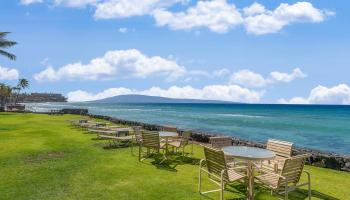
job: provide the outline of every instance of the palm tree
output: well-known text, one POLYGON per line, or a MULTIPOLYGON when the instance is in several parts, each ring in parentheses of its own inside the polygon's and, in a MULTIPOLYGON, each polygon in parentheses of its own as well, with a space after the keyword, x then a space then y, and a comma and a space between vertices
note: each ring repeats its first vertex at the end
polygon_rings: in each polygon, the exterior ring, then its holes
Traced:
POLYGON ((0 32, 0 54, 6 57, 7 57, 12 60, 16 60, 16 56, 15 55, 8 52, 4 50, 2 50, 13 46, 17 44, 17 42, 11 41, 10 41, 5 38, 10 32, 0 32))
POLYGON ((9 97, 11 96, 12 92, 12 88, 9 86, 2 83, 0 83, 0 106, 4 106, 6 103, 9 97))
POLYGON ((21 78, 23 79, 19 79, 18 82, 17 86, 12 88, 14 89, 12 90, 16 90, 17 91, 16 93, 15 100, 15 104, 17 104, 17 100, 19 95, 21 91, 22 90, 26 89, 29 85, 29 81, 27 79, 21 78))

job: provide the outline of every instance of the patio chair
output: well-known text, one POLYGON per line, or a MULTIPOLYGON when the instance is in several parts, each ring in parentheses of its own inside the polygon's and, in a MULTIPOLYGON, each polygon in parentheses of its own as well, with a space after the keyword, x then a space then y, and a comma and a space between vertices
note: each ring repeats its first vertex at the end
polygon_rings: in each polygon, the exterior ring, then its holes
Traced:
POLYGON ((275 191, 277 194, 284 195, 284 199, 288 199, 288 193, 294 190, 299 187, 307 185, 308 187, 308 199, 311 200, 311 190, 310 173, 303 171, 303 169, 305 163, 305 159, 311 155, 305 154, 302 155, 295 156, 289 158, 284 161, 283 167, 280 173, 272 172, 268 170, 260 169, 260 172, 263 172, 263 174, 255 177, 257 180, 266 186, 271 189, 271 196, 275 191), (304 172, 307 176, 307 182, 298 185, 302 172, 304 172))
POLYGON ((199 184, 198 189, 200 194, 205 194, 215 192, 220 192, 220 199, 223 200, 223 197, 225 186, 229 183, 245 179, 247 175, 239 173, 239 172, 235 170, 243 167, 232 168, 228 168, 223 151, 204 146, 205 159, 201 159, 199 167, 199 184), (202 172, 208 173, 208 178, 214 183, 220 187, 220 188, 212 190, 206 191, 202 191, 202 172), (207 171, 203 166, 206 165, 207 171))
POLYGON ((133 147, 133 145, 132 141, 134 137, 132 136, 122 136, 120 137, 111 135, 101 134, 100 133, 99 138, 104 139, 108 141, 108 147, 118 147, 131 145, 131 150, 133 147))
POLYGON ((292 155, 292 153, 293 143, 285 141, 277 140, 273 139, 269 139, 267 143, 267 149, 276 153, 276 155, 275 159, 271 160, 264 161, 261 163, 261 167, 277 172, 281 170, 283 166, 285 160, 291 157, 292 155))
POLYGON ((141 129, 142 131, 142 126, 132 126, 132 128, 134 132, 136 143, 140 144, 142 140, 142 136, 141 129))
POLYGON ((181 137, 180 138, 173 141, 168 144, 176 149, 176 151, 181 148, 182 150, 182 156, 184 156, 185 152, 185 147, 191 143, 191 155, 193 155, 193 141, 192 143, 191 138, 192 132, 191 131, 187 131, 183 132, 181 137))
POLYGON ((232 139, 229 137, 222 136, 219 136, 215 137, 210 137, 209 139, 211 146, 212 147, 216 149, 220 149, 226 146, 232 146, 232 139))
MULTIPOLYGON (((155 151, 156 153, 160 153, 160 149, 165 149, 165 143, 161 143, 160 140, 159 134, 158 132, 150 131, 142 131, 142 141, 139 146, 139 161, 141 161, 149 157, 150 155, 150 151, 151 149, 155 151), (147 148, 147 153, 145 158, 141 159, 143 153, 142 149, 143 147, 147 148)), ((165 159, 165 154, 164 157, 165 159)))
MULTIPOLYGON (((224 136, 217 136, 215 137, 210 137, 209 140, 212 148, 214 148, 220 150, 224 147, 227 146, 232 146, 232 138, 224 136)), ((225 156, 226 161, 229 167, 230 165, 230 167, 234 166, 239 163, 245 163, 247 162, 239 161, 241 162, 236 162, 236 161, 233 157, 229 156, 225 156)))
MULTIPOLYGON (((132 126, 132 127, 134 134, 134 139, 133 143, 134 141, 137 145, 141 145, 142 140, 142 136, 141 129, 142 131, 142 126, 132 126)), ((131 150, 133 154, 134 151, 133 150, 133 145, 131 150)))
POLYGON ((176 127, 169 125, 165 125, 161 127, 162 132, 163 131, 176 132, 178 131, 176 127))

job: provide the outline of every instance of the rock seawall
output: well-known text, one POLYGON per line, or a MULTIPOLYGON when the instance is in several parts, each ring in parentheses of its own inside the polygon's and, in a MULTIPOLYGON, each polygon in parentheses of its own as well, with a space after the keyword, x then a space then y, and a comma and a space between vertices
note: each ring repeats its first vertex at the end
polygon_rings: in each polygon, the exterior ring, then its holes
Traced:
MULTIPOLYGON (((332 153, 325 152, 309 149, 304 148, 294 147, 293 151, 293 155, 297 155, 307 153, 311 155, 309 159, 307 160, 307 164, 319 167, 332 169, 346 171, 350 172, 350 156, 341 155, 332 153)), ((99 115, 87 114, 87 116, 94 118, 107 120, 111 122, 116 123, 132 126, 142 126, 144 129, 157 131, 163 127, 159 125, 126 120, 116 118, 107 116, 99 115)), ((192 130, 192 136, 193 140, 202 143, 208 143, 210 137, 219 135, 221 134, 213 134, 200 131, 192 130)), ((261 143, 244 140, 235 137, 231 137, 233 145, 242 146, 248 146, 255 147, 266 148, 266 145, 261 143)), ((180 130, 181 133, 184 130, 180 130)))

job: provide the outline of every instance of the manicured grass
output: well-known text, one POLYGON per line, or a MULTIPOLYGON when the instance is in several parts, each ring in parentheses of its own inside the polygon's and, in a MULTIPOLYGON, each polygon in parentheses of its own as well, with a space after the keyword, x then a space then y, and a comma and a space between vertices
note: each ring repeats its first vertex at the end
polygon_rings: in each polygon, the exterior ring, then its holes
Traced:
MULTIPOLYGON (((204 156, 200 146, 195 146, 195 157, 183 160, 179 159, 159 165, 152 158, 138 163, 137 150, 132 154, 129 148, 103 149, 106 141, 94 139, 97 135, 87 134, 81 130, 70 127, 67 120, 80 118, 80 116, 69 115, 59 116, 52 116, 37 114, 18 114, 0 113, 0 199, 97 199, 219 199, 219 194, 213 194, 208 197, 199 195, 197 191, 198 177, 198 160, 204 156)), ((312 180, 313 199, 350 199, 350 173, 306 166, 306 170, 311 172, 312 180)), ((225 192, 225 199, 245 199, 244 186, 235 183, 234 187, 228 187, 232 192, 225 192)), ((256 187, 256 199, 278 199, 271 196, 268 190, 256 187)), ((306 199, 306 190, 301 190, 293 192, 290 199, 306 199)), ((215 186, 205 180, 205 188, 211 188, 215 186)))

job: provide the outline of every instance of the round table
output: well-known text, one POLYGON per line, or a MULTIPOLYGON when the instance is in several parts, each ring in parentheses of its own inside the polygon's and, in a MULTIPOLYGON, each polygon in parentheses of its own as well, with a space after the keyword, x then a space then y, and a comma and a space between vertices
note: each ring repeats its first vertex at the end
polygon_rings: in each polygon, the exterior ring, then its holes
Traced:
POLYGON ((270 160, 274 158, 275 158, 276 154, 273 152, 265 149, 252 147, 242 146, 229 146, 222 148, 222 149, 225 155, 231 156, 235 158, 240 158, 238 159, 246 160, 248 165, 247 167, 248 187, 248 200, 253 200, 254 198, 254 174, 253 161, 257 161, 270 160))
POLYGON ((159 137, 165 138, 165 145, 166 149, 164 150, 166 150, 166 154, 168 154, 168 138, 174 137, 178 137, 178 133, 177 132, 163 131, 159 131, 159 137))
POLYGON ((159 131, 159 136, 162 137, 166 138, 171 137, 177 137, 178 135, 178 133, 177 132, 163 131, 159 131))

